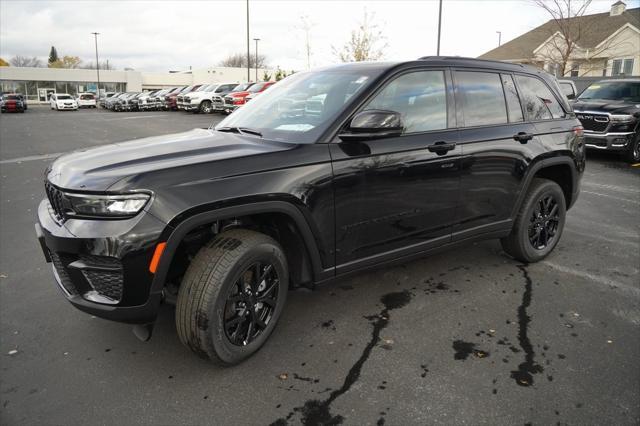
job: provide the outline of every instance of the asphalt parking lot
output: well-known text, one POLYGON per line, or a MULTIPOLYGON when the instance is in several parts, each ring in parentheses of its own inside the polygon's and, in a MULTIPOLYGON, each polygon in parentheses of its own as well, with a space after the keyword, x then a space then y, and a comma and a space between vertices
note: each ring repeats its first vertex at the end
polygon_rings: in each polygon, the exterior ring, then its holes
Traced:
POLYGON ((640 167, 632 167, 612 156, 597 153, 590 155, 579 202, 569 211, 564 235, 555 252, 540 264, 522 265, 505 256, 498 241, 488 241, 402 265, 341 280, 314 291, 291 291, 281 322, 263 349, 247 362, 232 368, 218 368, 199 358, 181 345, 174 330, 173 307, 164 305, 151 342, 138 342, 128 326, 95 318, 77 311, 61 297, 35 238, 33 228, 37 203, 43 198, 42 171, 57 153, 112 142, 208 126, 222 116, 170 112, 112 113, 98 109, 75 112, 56 112, 34 107, 25 114, 2 115, 0 119, 0 411, 1 424, 209 424, 232 425, 302 424, 399 425, 426 424, 639 424, 640 411, 640 167))

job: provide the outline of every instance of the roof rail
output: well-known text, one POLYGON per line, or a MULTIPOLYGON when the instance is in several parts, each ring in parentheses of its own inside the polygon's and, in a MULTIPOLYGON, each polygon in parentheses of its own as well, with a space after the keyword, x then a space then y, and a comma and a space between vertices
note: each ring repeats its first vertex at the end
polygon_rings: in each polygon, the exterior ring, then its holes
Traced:
POLYGON ((488 63, 493 63, 497 64, 518 66, 524 68, 524 64, 513 63, 509 62, 495 60, 472 58, 468 57, 454 56, 424 56, 417 59, 420 60, 463 60, 478 61, 488 63))

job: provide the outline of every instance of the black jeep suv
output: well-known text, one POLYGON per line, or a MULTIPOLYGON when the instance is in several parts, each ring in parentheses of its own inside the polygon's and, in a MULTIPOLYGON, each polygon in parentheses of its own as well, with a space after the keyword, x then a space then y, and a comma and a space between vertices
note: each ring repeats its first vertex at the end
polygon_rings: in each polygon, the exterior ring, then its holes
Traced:
POLYGON ((148 338, 161 301, 175 302, 177 333, 184 344, 198 354, 223 364, 235 364, 253 353, 267 340, 284 308, 288 288, 322 283, 357 271, 423 255, 479 239, 500 238, 506 252, 523 263, 541 260, 556 247, 564 228, 566 210, 576 202, 585 162, 582 128, 552 76, 527 66, 458 58, 428 57, 406 63, 354 63, 294 74, 211 128, 93 148, 61 156, 45 172, 46 199, 39 204, 36 232, 62 292, 75 307, 97 316, 133 324, 138 337, 148 338))
POLYGON ((573 106, 576 115, 584 127, 586 148, 615 151, 624 154, 627 161, 635 163, 640 162, 640 79, 619 79, 617 80, 606 80, 591 84, 577 99, 573 106))

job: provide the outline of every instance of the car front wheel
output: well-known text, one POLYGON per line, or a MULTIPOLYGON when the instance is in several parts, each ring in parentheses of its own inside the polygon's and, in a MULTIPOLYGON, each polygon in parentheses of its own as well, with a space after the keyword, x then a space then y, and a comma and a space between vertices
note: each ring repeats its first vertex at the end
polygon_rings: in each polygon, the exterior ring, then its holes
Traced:
POLYGON ((507 237, 500 240, 505 252, 516 259, 526 263, 536 262, 545 258, 556 246, 561 236, 564 227, 566 212, 566 206, 563 191, 557 183, 546 179, 534 178, 526 195, 511 232, 507 237))
POLYGON ((632 163, 636 163, 640 162, 640 130, 636 132, 635 137, 631 143, 626 154, 626 158, 628 162, 632 163))
POLYGON ((211 112, 212 108, 212 105, 210 101, 206 100, 200 104, 200 112, 207 114, 211 112))
POLYGON ((265 342, 275 327, 285 305, 289 280, 287 264, 283 251, 279 244, 269 236, 250 230, 236 229, 221 233, 199 251, 189 266, 180 286, 176 310, 176 326, 179 337, 183 344, 199 355, 221 365, 237 364, 257 351, 265 342))

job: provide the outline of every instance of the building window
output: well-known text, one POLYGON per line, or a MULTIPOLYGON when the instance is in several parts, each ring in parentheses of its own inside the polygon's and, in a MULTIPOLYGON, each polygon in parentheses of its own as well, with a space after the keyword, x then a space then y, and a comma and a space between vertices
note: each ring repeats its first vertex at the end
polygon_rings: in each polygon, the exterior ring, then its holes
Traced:
POLYGON ((577 63, 572 63, 570 72, 570 76, 573 77, 578 77, 579 75, 579 64, 577 63))
POLYGON ((634 60, 633 58, 631 59, 625 59, 623 63, 623 74, 628 76, 632 75, 633 71, 634 60))
POLYGON ((613 62, 611 75, 614 76, 627 75, 632 75, 634 62, 633 58, 628 59, 614 59, 613 62))
POLYGON ((602 73, 602 75, 604 78, 607 74, 608 60, 605 59, 602 73))
POLYGON ((621 74, 622 64, 622 60, 620 59, 614 59, 613 62, 611 75, 613 76, 617 76, 621 74))

